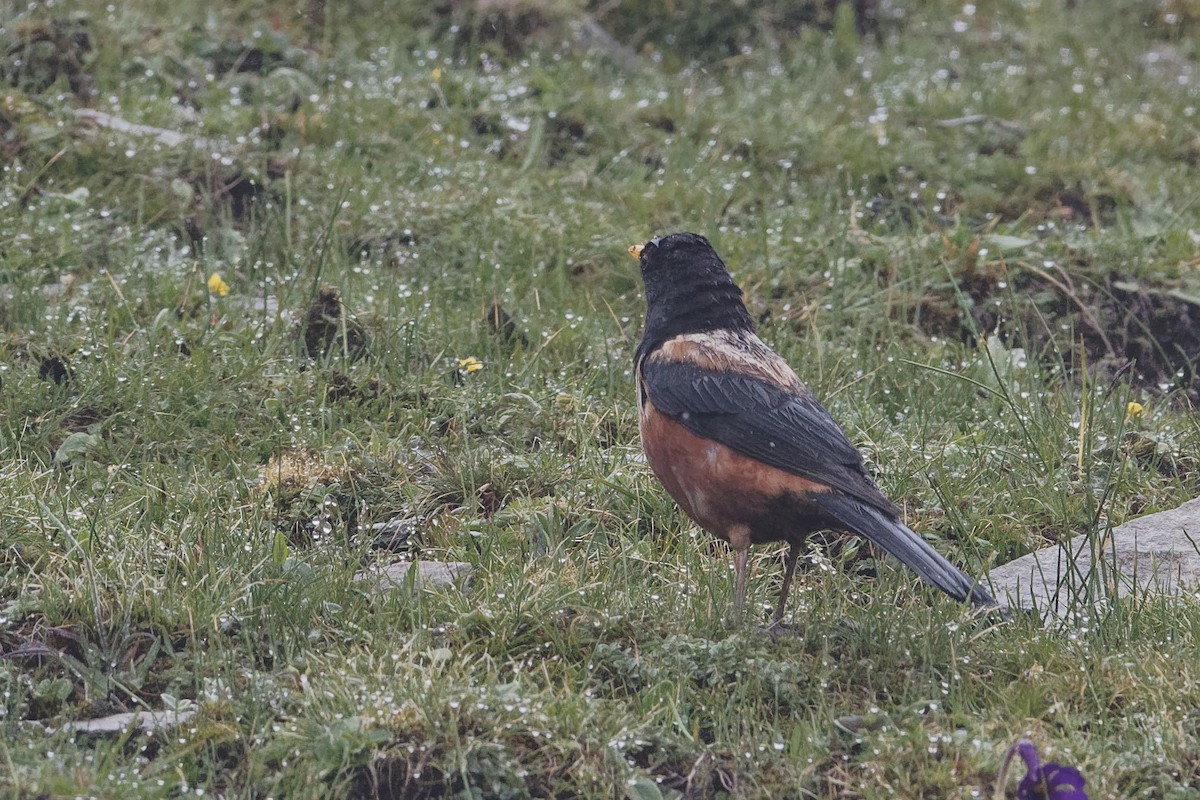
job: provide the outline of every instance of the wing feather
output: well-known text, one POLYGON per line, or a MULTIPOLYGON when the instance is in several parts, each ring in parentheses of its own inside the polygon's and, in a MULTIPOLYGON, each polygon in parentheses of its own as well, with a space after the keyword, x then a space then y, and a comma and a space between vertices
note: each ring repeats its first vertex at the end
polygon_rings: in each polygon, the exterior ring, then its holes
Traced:
POLYGON ((894 516, 897 510, 866 475, 862 458, 826 409, 809 393, 782 388, 758 376, 738 372, 710 370, 690 362, 650 358, 642 361, 641 374, 648 398, 660 412, 670 416, 695 435, 722 443, 739 453, 785 471, 829 485, 894 516))

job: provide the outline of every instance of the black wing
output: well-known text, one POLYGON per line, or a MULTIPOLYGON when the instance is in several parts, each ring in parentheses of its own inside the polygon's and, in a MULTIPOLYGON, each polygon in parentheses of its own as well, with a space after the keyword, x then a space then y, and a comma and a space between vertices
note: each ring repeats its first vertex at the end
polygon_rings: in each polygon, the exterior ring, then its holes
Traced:
POLYGON ((761 378, 743 373, 710 371, 692 363, 650 359, 642 362, 641 373, 646 392, 653 405, 697 436, 719 442, 744 455, 790 473, 822 482, 895 517, 897 510, 866 475, 861 456, 823 406, 810 393, 788 391, 761 378))

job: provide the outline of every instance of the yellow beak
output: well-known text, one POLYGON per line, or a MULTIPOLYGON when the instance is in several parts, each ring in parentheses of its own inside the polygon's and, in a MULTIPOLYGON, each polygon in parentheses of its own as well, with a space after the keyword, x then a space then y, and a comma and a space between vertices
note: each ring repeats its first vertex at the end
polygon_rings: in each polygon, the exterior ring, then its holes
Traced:
POLYGON ((628 248, 628 252, 634 260, 640 260, 640 255, 644 248, 644 245, 633 245, 628 248))

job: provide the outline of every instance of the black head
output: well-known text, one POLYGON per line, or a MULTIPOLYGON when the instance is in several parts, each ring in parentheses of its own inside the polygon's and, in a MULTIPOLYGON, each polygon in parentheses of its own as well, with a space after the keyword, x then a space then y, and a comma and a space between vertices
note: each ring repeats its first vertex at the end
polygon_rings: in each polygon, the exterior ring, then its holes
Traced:
POLYGON ((705 237, 687 232, 654 238, 644 245, 629 248, 638 259, 646 294, 647 314, 644 334, 639 353, 647 351, 675 335, 723 330, 754 331, 754 325, 743 303, 741 290, 734 282, 727 268, 705 237))

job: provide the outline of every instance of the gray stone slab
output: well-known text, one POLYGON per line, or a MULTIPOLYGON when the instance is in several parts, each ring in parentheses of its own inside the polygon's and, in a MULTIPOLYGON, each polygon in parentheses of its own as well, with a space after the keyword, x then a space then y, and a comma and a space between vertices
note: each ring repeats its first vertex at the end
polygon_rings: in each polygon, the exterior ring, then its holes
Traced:
POLYGON ((1075 599, 1087 596, 1087 587, 1095 582, 1108 589, 1100 596, 1109 596, 1115 592, 1118 597, 1159 595, 1166 596, 1196 595, 1200 582, 1200 498, 1170 510, 1133 519, 1090 541, 1087 534, 1077 536, 1066 543, 1041 549, 992 570, 989 574, 992 590, 1001 604, 1036 610, 1046 619, 1067 617, 1081 610, 1075 599))
POLYGON ((69 721, 59 725, 57 729, 92 734, 108 734, 123 733, 131 729, 136 729, 148 733, 171 728, 189 721, 196 713, 195 708, 176 711, 172 710, 117 713, 102 718, 69 721))
POLYGON ((355 579, 362 582, 374 582, 381 590, 390 591, 404 588, 408 583, 410 570, 415 566, 416 572, 413 578, 413 586, 415 590, 440 586, 456 586, 465 591, 469 588, 474 566, 466 562, 440 562, 399 560, 386 565, 368 567, 356 574, 355 579))

